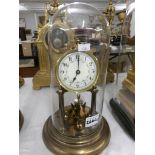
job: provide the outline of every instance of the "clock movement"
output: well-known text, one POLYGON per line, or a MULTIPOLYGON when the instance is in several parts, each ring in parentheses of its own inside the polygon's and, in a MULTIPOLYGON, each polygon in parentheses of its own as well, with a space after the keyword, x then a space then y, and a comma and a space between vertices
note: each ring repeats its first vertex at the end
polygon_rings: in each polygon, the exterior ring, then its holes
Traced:
POLYGON ((43 141, 49 150, 56 154, 63 155, 67 155, 71 154, 76 155, 83 155, 99 154, 108 145, 110 138, 110 129, 106 120, 102 115, 104 96, 104 90, 105 86, 109 53, 109 47, 110 35, 108 22, 102 13, 99 12, 96 8, 84 3, 79 3, 75 2, 65 6, 57 11, 49 22, 48 31, 48 49, 50 64, 51 81, 56 81, 51 83, 50 88, 50 92, 52 108, 52 112, 51 114, 45 123, 43 129, 43 141))

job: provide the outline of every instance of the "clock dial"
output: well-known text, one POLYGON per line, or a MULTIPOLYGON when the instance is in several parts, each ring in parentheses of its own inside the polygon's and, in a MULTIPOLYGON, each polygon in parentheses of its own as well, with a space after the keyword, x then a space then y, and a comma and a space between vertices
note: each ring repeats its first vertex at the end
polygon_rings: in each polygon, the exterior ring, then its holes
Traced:
POLYGON ((98 75, 97 66, 97 62, 95 57, 82 52, 74 52, 67 55, 61 59, 58 65, 57 74, 57 76, 58 80, 63 87, 68 90, 72 91, 80 91, 85 90, 91 87, 97 80, 98 75))

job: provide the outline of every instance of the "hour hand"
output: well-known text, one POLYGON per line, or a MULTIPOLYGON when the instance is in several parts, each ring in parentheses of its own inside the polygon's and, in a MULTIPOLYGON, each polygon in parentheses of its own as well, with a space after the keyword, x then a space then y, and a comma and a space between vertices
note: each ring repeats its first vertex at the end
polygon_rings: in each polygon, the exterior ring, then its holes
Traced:
POLYGON ((76 80, 76 77, 74 77, 72 83, 76 80))
POLYGON ((73 83, 76 79, 77 75, 80 74, 80 70, 76 70, 76 76, 74 77, 72 82, 70 83, 73 83))
POLYGON ((73 79, 72 83, 71 81, 70 84, 72 84, 76 79, 77 74, 73 79))

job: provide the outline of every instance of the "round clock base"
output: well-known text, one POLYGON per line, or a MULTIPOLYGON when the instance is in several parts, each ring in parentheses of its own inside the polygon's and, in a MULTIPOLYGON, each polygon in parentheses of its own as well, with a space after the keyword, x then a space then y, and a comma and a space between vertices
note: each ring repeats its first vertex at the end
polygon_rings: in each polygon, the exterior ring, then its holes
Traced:
POLYGON ((71 137, 65 136, 58 132, 53 125, 52 122, 51 115, 47 120, 44 125, 43 132, 43 140, 48 149, 52 152, 59 155, 67 155, 71 154, 74 155, 96 155, 102 152, 109 143, 110 139, 110 129, 108 124, 104 117, 102 117, 101 125, 98 131, 88 136, 78 137, 71 137))

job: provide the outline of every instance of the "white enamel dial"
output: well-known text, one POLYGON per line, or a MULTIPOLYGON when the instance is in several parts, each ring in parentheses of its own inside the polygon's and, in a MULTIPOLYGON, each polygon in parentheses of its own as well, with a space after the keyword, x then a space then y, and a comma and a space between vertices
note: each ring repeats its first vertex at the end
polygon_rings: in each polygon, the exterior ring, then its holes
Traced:
POLYGON ((75 91, 81 91, 91 87, 96 81, 97 79, 97 67, 95 58, 85 53, 81 52, 74 52, 67 55, 63 58, 60 61, 58 67, 57 73, 57 77, 61 85, 68 90, 75 91))

